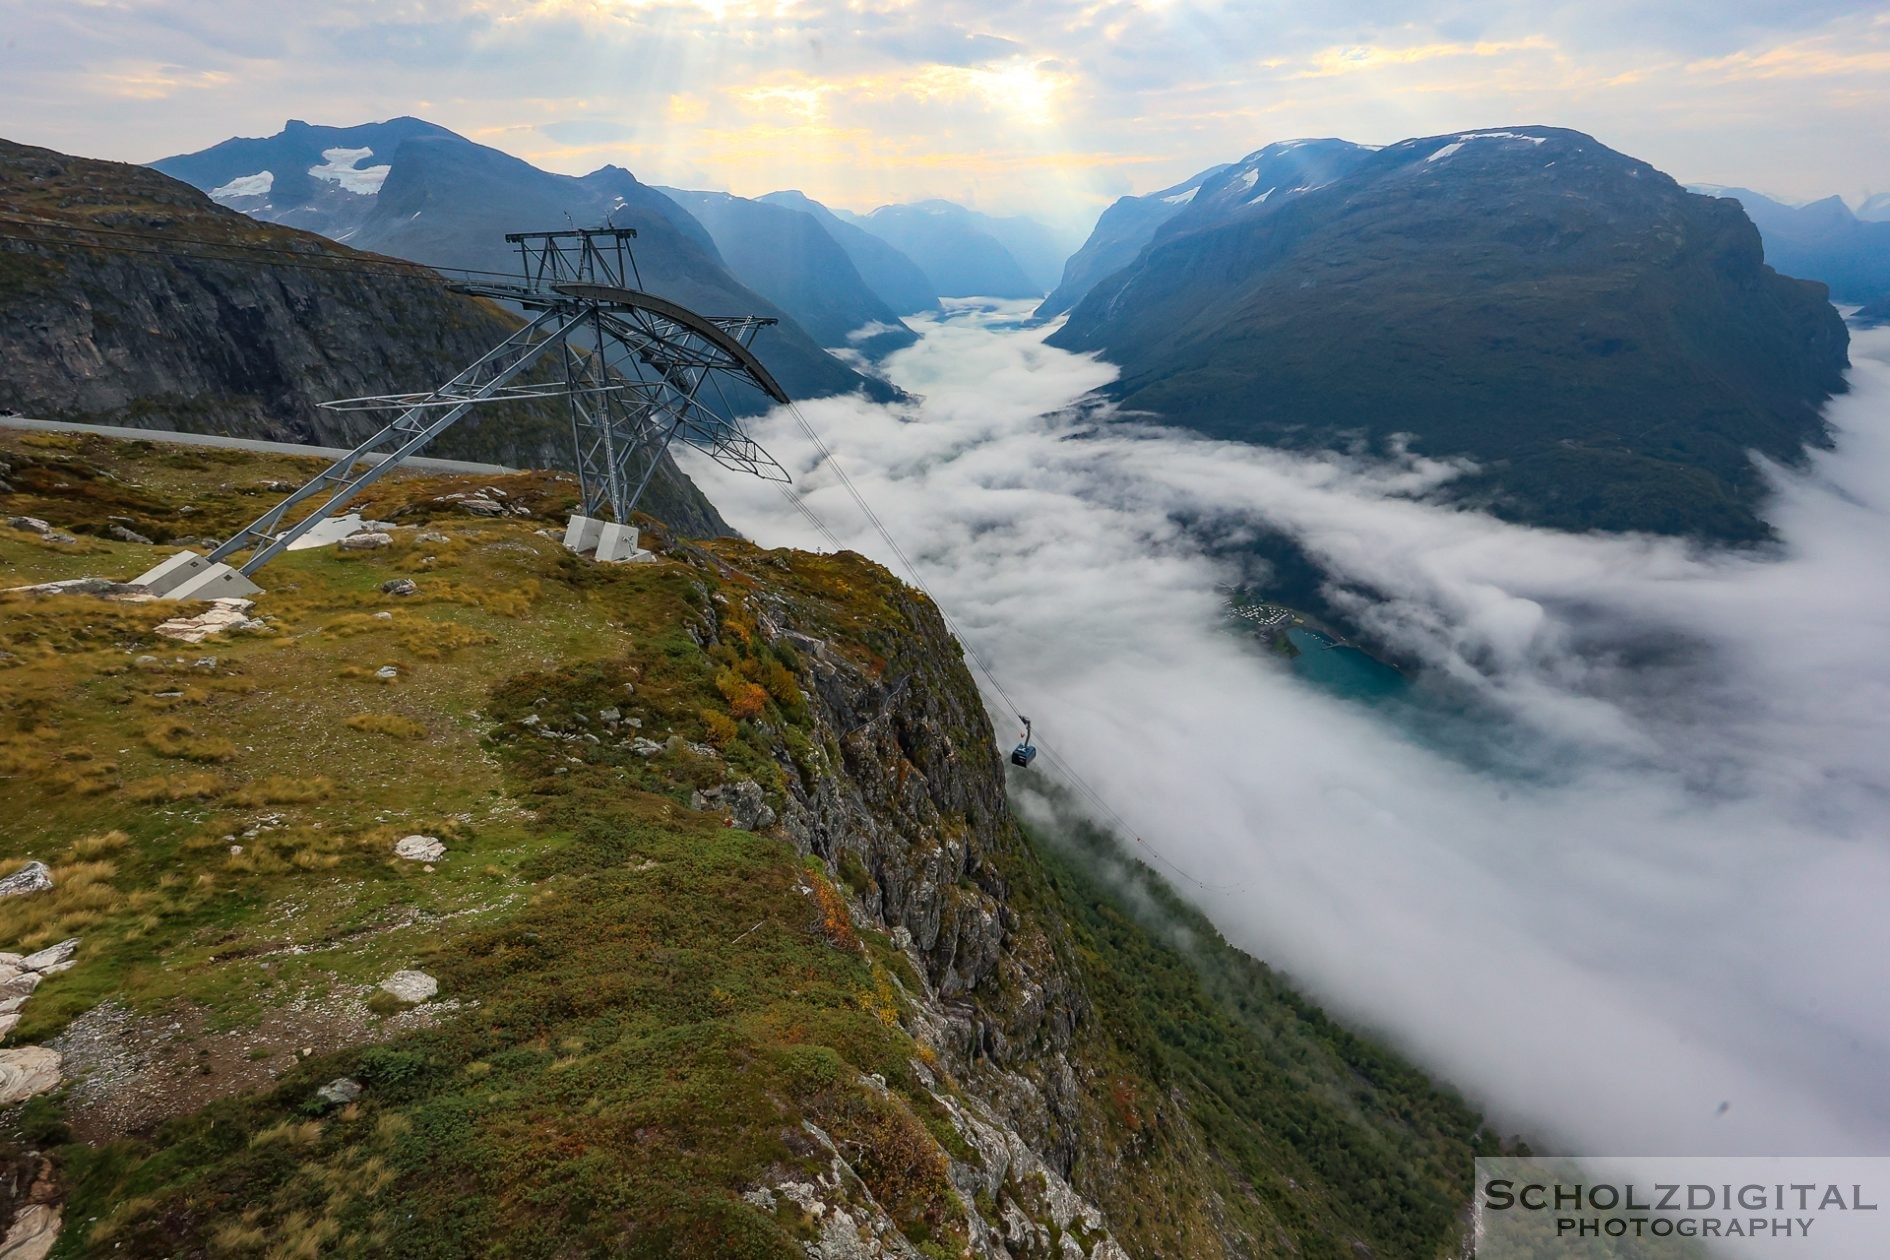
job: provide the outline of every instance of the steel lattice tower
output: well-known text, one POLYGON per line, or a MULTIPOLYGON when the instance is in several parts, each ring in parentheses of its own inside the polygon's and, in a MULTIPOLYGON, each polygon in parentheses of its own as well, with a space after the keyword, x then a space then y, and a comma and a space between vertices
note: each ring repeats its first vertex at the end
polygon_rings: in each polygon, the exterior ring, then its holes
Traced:
POLYGON ((631 515, 672 443, 681 440, 725 467, 785 483, 789 475, 747 432, 730 407, 725 385, 755 390, 779 404, 790 398, 750 349, 757 332, 777 321, 758 316, 705 316, 630 286, 637 275, 629 228, 610 228, 509 234, 505 239, 519 248, 519 280, 452 284, 452 290, 505 303, 526 313, 529 322, 448 381, 427 393, 354 398, 322 404, 332 410, 394 412, 392 420, 207 555, 182 552, 136 580, 167 598, 210 598, 256 592, 251 576, 301 536, 483 403, 563 398, 567 404, 582 501, 567 530, 566 545, 609 561, 637 555, 631 515), (316 499, 315 508, 285 527, 282 522, 292 509, 316 499), (251 553, 238 565, 229 560, 243 550, 251 553))

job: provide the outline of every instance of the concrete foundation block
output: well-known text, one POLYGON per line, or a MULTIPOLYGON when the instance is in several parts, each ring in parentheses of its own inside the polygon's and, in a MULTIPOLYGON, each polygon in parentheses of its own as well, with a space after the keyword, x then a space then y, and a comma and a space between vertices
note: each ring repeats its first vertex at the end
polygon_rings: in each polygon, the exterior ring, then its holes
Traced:
POLYGON ((133 584, 145 587, 154 595, 166 598, 173 589, 206 570, 210 562, 202 555, 189 551, 182 551, 159 564, 133 580, 133 584))
POLYGON ((598 538, 595 555, 597 560, 605 562, 627 561, 632 559, 639 553, 638 542, 639 532, 635 527, 612 522, 604 524, 598 538))
POLYGON ((569 519, 563 542, 566 548, 580 555, 596 550, 600 534, 606 523, 600 519, 574 514, 569 519))
POLYGON ((262 593, 262 589, 243 574, 222 563, 210 564, 162 594, 164 598, 178 600, 214 600, 230 598, 244 598, 262 593))

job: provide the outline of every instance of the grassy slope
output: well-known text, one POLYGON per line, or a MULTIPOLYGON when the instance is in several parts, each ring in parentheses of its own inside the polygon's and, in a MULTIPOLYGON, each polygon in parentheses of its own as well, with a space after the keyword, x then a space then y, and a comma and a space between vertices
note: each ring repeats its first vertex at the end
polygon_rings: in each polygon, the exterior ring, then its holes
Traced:
MULTIPOLYGON (((881 934, 849 924, 839 890, 860 874, 811 867, 790 845, 687 808, 691 790, 739 774, 771 792, 834 762, 809 740, 792 660, 751 634, 750 580, 676 563, 608 569, 570 559, 526 521, 472 521, 431 500, 453 482, 388 478, 367 510, 438 521, 452 542, 365 554, 294 552, 269 571, 271 632, 193 648, 152 637, 165 607, 0 596, 0 808, 10 820, 8 857, 52 862, 58 891, 0 904, 0 946, 21 949, 79 935, 81 965, 35 992, 11 1043, 47 1041, 104 1002, 153 1040, 172 1022, 195 1031, 150 1079, 178 1115, 128 1132, 83 1088, 8 1117, 13 1142, 54 1146, 70 1192, 62 1254, 735 1255, 797 1255, 813 1224, 785 1203, 769 1214, 740 1200, 742 1189, 825 1167, 799 1120, 833 1135, 909 1239, 936 1255, 957 1254, 964 1225, 942 1158, 966 1154, 915 1065, 939 1062, 901 1020, 918 977, 881 934), (541 739, 522 719, 582 732, 609 706, 642 721, 642 734, 716 744, 720 760, 675 747, 643 759, 619 740, 541 739), (410 965, 440 978, 434 1013, 404 1011, 372 986, 410 965), (430 872, 391 857, 392 839, 416 830, 445 837, 450 851, 430 872), (335 1110, 311 1105, 318 1085, 345 1073, 368 1085, 361 1101, 335 1110), (382 596, 379 583, 405 573, 422 584, 415 597, 382 596), (301 1002, 341 1017, 284 1022, 301 1002), (714 623, 720 638, 706 649, 690 628, 714 623)), ((1165 943, 1187 911, 1165 894, 1164 926, 1143 924, 1083 860, 1054 852, 1008 871, 1016 911, 1056 926, 1094 1009, 1078 1030, 1091 1116, 1075 1176, 1135 1255, 1219 1255, 1224 1239, 1251 1253, 1439 1255, 1450 1247, 1477 1120, 1412 1070, 1332 1024, 1192 919, 1193 951, 1165 943)), ((7 506, 72 526, 121 510, 149 532, 191 502, 190 529, 218 533, 254 512, 264 479, 295 476, 299 461, 47 435, 0 437, 18 490, 7 506)), ((810 627, 868 670, 907 626, 885 573, 854 557, 817 558, 721 543, 714 554, 768 577, 810 627)), ((136 572, 162 551, 93 538, 63 547, 0 528, 0 560, 26 579, 136 572)), ((546 515, 569 496, 569 483, 524 476, 503 483, 546 515)))

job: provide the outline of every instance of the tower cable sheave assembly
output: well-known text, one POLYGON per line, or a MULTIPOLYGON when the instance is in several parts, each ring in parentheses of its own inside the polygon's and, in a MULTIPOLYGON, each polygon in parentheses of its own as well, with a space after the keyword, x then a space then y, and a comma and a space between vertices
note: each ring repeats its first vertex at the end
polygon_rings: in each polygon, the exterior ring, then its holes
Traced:
POLYGON ((352 398, 322 404, 334 411, 392 413, 388 423, 207 554, 184 551, 135 579, 155 594, 172 599, 204 599, 257 593, 252 575, 299 538, 481 405, 563 399, 568 412, 574 465, 580 481, 580 505, 567 524, 565 546, 604 561, 644 559, 631 516, 675 441, 693 447, 724 467, 785 484, 787 472, 753 439, 728 403, 727 386, 754 391, 779 404, 792 401, 751 348, 757 333, 777 320, 755 315, 707 316, 635 287, 634 228, 607 228, 507 234, 520 253, 516 278, 491 273, 448 286, 457 292, 501 302, 523 312, 528 322, 446 382, 427 392, 352 398), (292 510, 311 502, 312 509, 285 525, 292 510))

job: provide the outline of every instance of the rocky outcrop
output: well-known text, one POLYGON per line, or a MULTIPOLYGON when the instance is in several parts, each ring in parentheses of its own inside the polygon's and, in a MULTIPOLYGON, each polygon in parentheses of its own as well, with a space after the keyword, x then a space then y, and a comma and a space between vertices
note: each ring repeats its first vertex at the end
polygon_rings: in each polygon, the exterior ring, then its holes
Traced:
POLYGON ((55 886, 50 870, 43 862, 29 861, 25 866, 0 880, 0 897, 20 895, 50 890, 55 886))
MULTIPOLYGON (((1082 1077, 1071 1057, 1078 1023, 1090 1016, 1084 991, 1057 955, 1053 921, 1017 913, 1004 871, 1033 863, 1010 808, 987 714, 935 605, 921 593, 898 585, 890 596, 906 629, 873 644, 886 658, 879 669, 841 646, 783 586, 779 595, 760 587, 749 608, 762 639, 793 654, 824 765, 790 771, 778 829, 833 870, 862 923, 884 930, 909 952, 923 991, 903 993, 912 1033, 979 1102, 963 1114, 965 1127, 994 1123, 1006 1132, 1006 1150, 1028 1151, 1043 1171, 1067 1178, 1079 1155, 1082 1077)), ((712 641, 725 605, 709 601, 698 636, 712 641)), ((1002 1165, 1022 1169, 1026 1161, 1013 1154, 1002 1165)))

